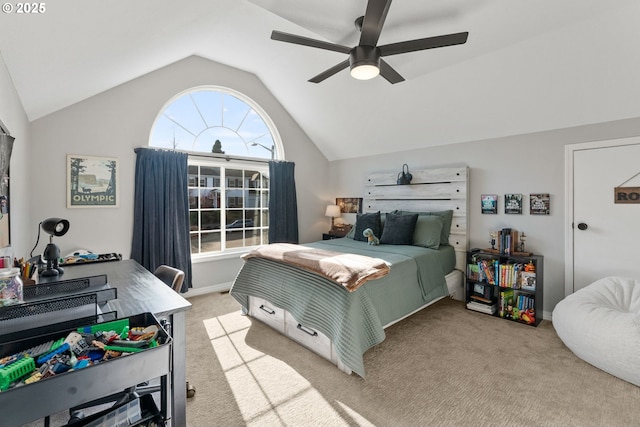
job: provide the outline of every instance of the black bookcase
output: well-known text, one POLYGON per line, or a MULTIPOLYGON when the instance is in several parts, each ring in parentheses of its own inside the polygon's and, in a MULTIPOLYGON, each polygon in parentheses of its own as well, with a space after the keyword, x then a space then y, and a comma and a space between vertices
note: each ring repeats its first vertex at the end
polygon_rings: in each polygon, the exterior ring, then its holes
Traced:
POLYGON ((467 251, 467 265, 465 289, 465 301, 467 309, 509 320, 533 326, 537 326, 542 320, 543 312, 543 282, 544 274, 543 255, 513 255, 501 254, 488 251, 467 251))

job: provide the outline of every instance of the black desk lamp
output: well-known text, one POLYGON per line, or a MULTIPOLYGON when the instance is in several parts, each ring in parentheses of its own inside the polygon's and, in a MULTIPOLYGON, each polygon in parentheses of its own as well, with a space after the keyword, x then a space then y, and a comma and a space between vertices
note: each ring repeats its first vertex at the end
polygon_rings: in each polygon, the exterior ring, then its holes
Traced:
POLYGON ((40 273, 43 276, 56 276, 64 272, 63 268, 59 267, 60 250, 59 247, 52 242, 53 236, 63 236, 69 229, 69 221, 65 219, 55 218, 48 218, 40 223, 41 228, 50 235, 50 241, 47 245, 43 253, 43 257, 47 264, 46 269, 40 273))

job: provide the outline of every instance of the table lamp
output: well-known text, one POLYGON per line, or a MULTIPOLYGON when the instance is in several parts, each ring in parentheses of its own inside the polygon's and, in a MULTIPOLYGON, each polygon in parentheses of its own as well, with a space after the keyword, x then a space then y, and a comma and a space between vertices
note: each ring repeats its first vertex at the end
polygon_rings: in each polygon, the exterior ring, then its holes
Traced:
POLYGON ((41 229, 50 235, 50 241, 47 245, 43 253, 43 257, 47 264, 46 269, 40 273, 43 276, 56 276, 64 272, 63 268, 59 266, 60 251, 59 247, 52 242, 54 236, 61 236, 67 233, 69 229, 69 220, 58 218, 48 218, 41 222, 41 229))
POLYGON ((340 217, 341 215, 340 207, 337 205, 329 205, 326 207, 325 216, 331 217, 331 229, 330 231, 334 229, 334 218, 336 217, 340 217))

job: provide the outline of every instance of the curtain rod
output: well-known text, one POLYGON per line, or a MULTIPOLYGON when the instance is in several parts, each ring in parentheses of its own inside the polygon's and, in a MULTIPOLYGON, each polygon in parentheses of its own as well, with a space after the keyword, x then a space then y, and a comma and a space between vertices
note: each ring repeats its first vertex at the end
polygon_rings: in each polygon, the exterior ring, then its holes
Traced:
POLYGON ((159 151, 166 151, 184 153, 191 157, 196 157, 213 158, 221 160, 231 161, 233 160, 254 162, 261 163, 267 163, 271 160, 267 159, 259 159, 247 157, 223 155, 217 155, 213 153, 197 153, 191 152, 184 150, 172 149, 168 149, 153 147, 138 147, 133 149, 137 154, 139 150, 143 149, 147 149, 159 151))

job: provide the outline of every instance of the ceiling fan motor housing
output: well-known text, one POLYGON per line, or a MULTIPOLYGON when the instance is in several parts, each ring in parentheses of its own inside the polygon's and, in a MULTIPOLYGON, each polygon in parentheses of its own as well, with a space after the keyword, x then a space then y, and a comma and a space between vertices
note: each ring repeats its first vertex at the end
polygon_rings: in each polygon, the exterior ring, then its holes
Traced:
POLYGON ((359 66, 367 65, 374 66, 378 68, 380 67, 380 52, 377 47, 369 46, 357 46, 350 51, 350 68, 352 69, 359 66))

